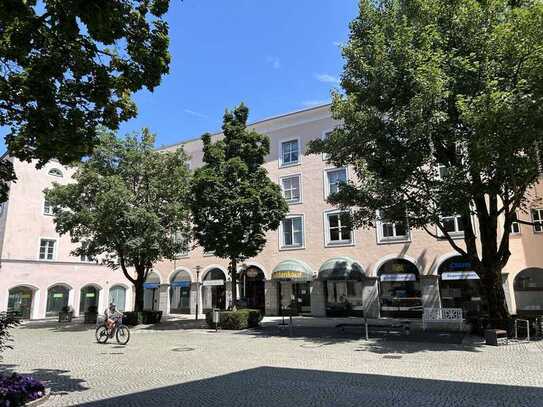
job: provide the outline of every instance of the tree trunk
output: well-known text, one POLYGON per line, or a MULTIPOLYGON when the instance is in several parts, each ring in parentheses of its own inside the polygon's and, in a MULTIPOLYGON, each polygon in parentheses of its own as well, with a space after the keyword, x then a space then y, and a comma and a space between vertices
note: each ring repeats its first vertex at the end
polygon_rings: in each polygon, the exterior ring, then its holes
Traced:
POLYGON ((145 267, 135 267, 137 275, 135 283, 134 282, 135 288, 135 300, 134 311, 143 311, 144 307, 144 293, 145 271, 145 267))
POLYGON ((237 307, 237 263, 236 259, 230 259, 229 272, 230 272, 231 280, 231 286, 232 302, 232 306, 237 307))
POLYGON ((505 321, 510 317, 506 301, 501 274, 501 269, 498 267, 483 267, 480 273, 481 285, 485 301, 488 307, 489 319, 490 326, 494 328, 504 328, 505 321))

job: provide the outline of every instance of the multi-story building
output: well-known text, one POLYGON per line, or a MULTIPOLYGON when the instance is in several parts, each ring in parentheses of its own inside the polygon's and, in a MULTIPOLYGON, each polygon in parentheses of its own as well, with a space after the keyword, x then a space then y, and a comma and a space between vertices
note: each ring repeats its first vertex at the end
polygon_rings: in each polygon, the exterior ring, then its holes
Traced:
MULTIPOLYGON (((477 275, 473 273, 470 264, 459 256, 446 241, 432 237, 424 231, 410 228, 406 225, 376 220, 376 228, 351 230, 344 224, 340 211, 327 203, 327 196, 338 188, 338 184, 355 176, 350 168, 333 168, 322 155, 304 155, 309 140, 324 136, 338 124, 330 116, 329 104, 256 122, 250 127, 270 137, 271 150, 264 165, 271 179, 280 185, 290 209, 279 230, 267 233, 267 244, 261 254, 240 265, 239 300, 248 306, 264 309, 268 315, 277 315, 286 307, 293 307, 297 312, 316 316, 354 314, 364 309, 370 317, 420 317, 422 307, 462 307, 467 314, 476 313, 483 308, 477 275)), ((19 163, 17 167, 19 182, 13 186, 0 223, 1 231, 0 310, 25 301, 32 305, 31 315, 36 318, 45 316, 54 306, 57 292, 52 287, 65 287, 68 303, 79 312, 87 287, 94 287, 101 303, 109 296, 120 297, 122 288, 127 309, 132 303, 132 290, 119 272, 70 257, 71 244, 68 237, 57 238, 51 218, 44 213, 43 189, 53 181, 68 182, 70 171, 52 163, 40 171, 19 163), (50 174, 53 169, 64 173, 64 180, 50 174)), ((195 246, 173 261, 164 261, 156 264, 145 285, 145 307, 151 309, 161 309, 165 314, 190 313, 215 307, 224 308, 231 304, 231 285, 226 262, 195 246)), ((535 201, 530 211, 535 227, 514 223, 511 239, 511 257, 504 271, 504 286, 510 311, 543 313, 543 206, 535 201)), ((189 155, 193 170, 202 164, 202 141, 196 139, 165 148, 171 150, 182 146, 189 155)), ((460 243, 463 236, 462 225, 454 214, 444 214, 446 226, 460 243)), ((543 196, 543 182, 532 190, 532 196, 543 196)))
POLYGON ((64 184, 70 182, 74 169, 63 167, 54 160, 38 171, 34 164, 3 157, 12 161, 18 178, 17 182, 11 183, 8 201, 1 205, 0 224, 0 312, 9 309, 19 311, 24 318, 36 319, 56 315, 65 306, 72 307, 76 316, 87 311, 92 306, 97 306, 100 313, 106 308, 108 299, 115 300, 121 309, 131 309, 133 290, 120 271, 114 271, 90 258, 72 256, 71 251, 75 248, 68 235, 60 236, 56 233, 51 206, 45 199, 44 190, 54 183, 64 184))

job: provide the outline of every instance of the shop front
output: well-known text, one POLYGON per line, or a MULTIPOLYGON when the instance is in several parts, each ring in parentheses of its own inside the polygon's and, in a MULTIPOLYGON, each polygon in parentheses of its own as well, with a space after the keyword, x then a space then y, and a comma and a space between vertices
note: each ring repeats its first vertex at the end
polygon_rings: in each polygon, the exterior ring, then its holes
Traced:
POLYGON ((155 272, 151 272, 147 277, 146 281, 144 283, 144 310, 155 311, 159 311, 160 289, 160 278, 155 272))
POLYGON ((94 312, 98 312, 99 298, 100 290, 94 286, 90 286, 81 287, 80 296, 80 305, 79 310, 80 316, 87 312, 91 312, 94 308, 94 312))
POLYGON ((240 274, 240 303, 248 308, 257 309, 264 311, 265 307, 265 276, 263 271, 259 268, 255 266, 249 266, 240 274))
POLYGON ((170 282, 170 313, 175 314, 190 314, 191 290, 191 278, 188 272, 184 270, 182 270, 175 273, 170 282))
POLYGON ((69 300, 69 293, 70 289, 66 286, 62 285, 56 285, 49 288, 47 294, 46 316, 56 316, 60 312, 66 307, 68 306, 69 300))
POLYGON ((528 268, 518 273, 514 280, 514 289, 516 304, 517 314, 524 316, 538 316, 543 315, 543 268, 528 268))
POLYGON ((12 312, 20 318, 23 319, 30 319, 32 314, 32 306, 33 302, 34 292, 31 288, 24 286, 19 286, 13 288, 9 290, 8 297, 8 312, 12 312))
POLYGON ((384 318, 421 318, 422 314, 422 297, 421 293, 419 272, 417 266, 410 261, 405 259, 398 258, 389 260, 382 264, 378 269, 380 316, 384 318))
POLYGON ((337 257, 328 260, 319 268, 318 279, 323 285, 323 290, 325 301, 326 316, 332 317, 353 316, 363 316, 363 302, 362 297, 365 274, 360 264, 353 259, 348 257, 337 257))
MULTIPOLYGON (((118 285, 114 285, 116 286, 111 287, 109 291, 109 303, 113 303, 116 304, 116 308, 121 312, 126 310, 126 291, 127 291, 125 287, 118 285)), ((103 310, 99 310, 100 313, 103 310)))
POLYGON ((272 282, 275 286, 278 306, 280 315, 290 313, 301 315, 307 315, 311 313, 311 282, 313 279, 313 273, 310 267, 304 262, 297 260, 287 260, 278 264, 272 271, 272 282))
POLYGON ((204 313, 211 311, 214 307, 222 310, 226 310, 226 277, 224 272, 218 268, 213 268, 206 273, 202 282, 202 307, 204 313))
POLYGON ((473 269, 471 262, 462 256, 455 256, 446 260, 440 265, 438 269, 441 306, 444 308, 461 308, 463 311, 463 315, 467 318, 479 316, 487 311, 482 300, 481 289, 481 283, 478 275, 473 269))

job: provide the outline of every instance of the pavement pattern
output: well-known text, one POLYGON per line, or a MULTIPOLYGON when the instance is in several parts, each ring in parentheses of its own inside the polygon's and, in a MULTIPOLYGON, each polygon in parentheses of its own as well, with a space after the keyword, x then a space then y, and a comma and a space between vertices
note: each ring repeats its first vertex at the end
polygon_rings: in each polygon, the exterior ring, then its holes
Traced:
POLYGON ((5 352, 0 370, 29 373, 47 382, 52 394, 44 406, 268 406, 478 406, 543 406, 543 342, 519 343, 497 348, 474 343, 424 343, 379 339, 361 340, 358 332, 337 334, 332 330, 322 328, 321 337, 301 328, 295 329, 291 337, 288 329, 271 328, 254 331, 231 332, 210 330, 189 320, 133 329, 130 344, 120 347, 114 342, 99 346, 94 339, 94 329, 77 324, 62 326, 55 324, 27 324, 14 331, 15 349, 5 352))

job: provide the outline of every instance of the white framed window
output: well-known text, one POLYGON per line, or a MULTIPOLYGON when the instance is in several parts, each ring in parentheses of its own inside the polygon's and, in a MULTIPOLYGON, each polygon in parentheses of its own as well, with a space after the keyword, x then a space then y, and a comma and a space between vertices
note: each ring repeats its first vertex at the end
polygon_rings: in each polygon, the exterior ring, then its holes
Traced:
POLYGON ((449 171, 449 167, 443 164, 438 164, 437 167, 437 176, 439 180, 443 180, 447 175, 449 171))
POLYGON ((304 236, 304 219, 303 215, 290 215, 283 219, 280 226, 280 249, 299 249, 304 248, 305 241, 304 236))
POLYGON ((41 260, 45 260, 50 261, 55 260, 56 256, 56 243, 57 243, 56 239, 52 239, 42 238, 40 240, 39 253, 38 258, 41 260))
POLYGON ((409 227, 406 220, 405 222, 391 222, 383 219, 381 215, 381 211, 377 211, 377 220, 376 224, 377 226, 377 237, 379 243, 394 242, 400 242, 409 241, 410 238, 409 227))
POLYGON ((332 194, 339 192, 339 185, 347 182, 347 168, 333 168, 325 170, 325 200, 332 194))
MULTIPOLYGON (((451 216, 442 216, 440 220, 443 227, 446 232, 452 237, 462 237, 464 234, 465 226, 462 219, 461 215, 453 215, 451 216)), ((444 236, 443 232, 438 227, 438 236, 444 236)))
POLYGON ((291 204, 302 203, 301 174, 294 174, 296 175, 291 175, 280 178, 280 185, 282 190, 283 196, 288 203, 291 204))
POLYGON ((333 246, 350 245, 354 244, 353 231, 349 225, 347 219, 347 212, 337 210, 325 212, 325 217, 324 221, 325 225, 325 246, 333 246))
POLYGON ((188 243, 184 237, 181 232, 176 232, 174 236, 174 241, 177 245, 177 243, 181 243, 182 245, 182 249, 177 253, 175 255, 176 258, 188 257, 189 255, 189 247, 188 243))
POLYGON ((95 263, 97 262, 95 257, 90 255, 81 255, 80 258, 81 262, 90 263, 95 263))
POLYGON ((53 207, 50 202, 46 199, 44 199, 43 212, 44 215, 52 216, 53 214, 53 207))
POLYGON ((57 168, 53 168, 48 171, 48 175, 61 178, 63 177, 63 174, 61 170, 57 168))
POLYGON ((294 165, 299 164, 300 160, 300 140, 296 138, 291 140, 283 141, 280 142, 280 165, 281 167, 294 165))
POLYGON ((543 232, 543 209, 537 208, 531 210, 532 215, 533 229, 535 233, 539 233, 543 232))
POLYGON ((517 213, 514 213, 513 216, 513 220, 511 224, 511 234, 515 235, 521 233, 520 227, 520 223, 518 222, 517 213))

